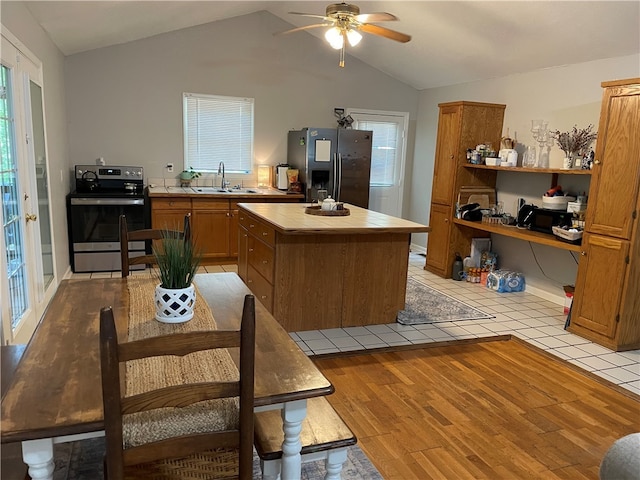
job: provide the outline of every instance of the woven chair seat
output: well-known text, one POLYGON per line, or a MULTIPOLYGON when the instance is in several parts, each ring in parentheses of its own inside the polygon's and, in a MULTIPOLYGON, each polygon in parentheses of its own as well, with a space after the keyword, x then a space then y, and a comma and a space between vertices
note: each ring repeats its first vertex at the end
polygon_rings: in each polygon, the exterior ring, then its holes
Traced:
POLYGON ((239 474, 238 463, 238 451, 234 449, 217 449, 205 452, 201 452, 184 458, 158 461, 154 463, 125 467, 124 480, 190 480, 237 479, 239 474))

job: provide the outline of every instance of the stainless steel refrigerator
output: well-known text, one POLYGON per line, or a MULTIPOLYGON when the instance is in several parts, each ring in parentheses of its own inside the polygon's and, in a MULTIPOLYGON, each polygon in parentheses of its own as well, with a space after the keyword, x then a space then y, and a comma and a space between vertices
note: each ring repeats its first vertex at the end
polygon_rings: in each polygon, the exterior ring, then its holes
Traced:
POLYGON ((300 130, 290 131, 288 135, 288 152, 287 163, 293 168, 299 170, 299 181, 303 183, 307 202, 317 201, 319 189, 326 189, 328 194, 337 201, 345 202, 368 209, 373 131, 325 128, 313 128, 309 127, 300 130))

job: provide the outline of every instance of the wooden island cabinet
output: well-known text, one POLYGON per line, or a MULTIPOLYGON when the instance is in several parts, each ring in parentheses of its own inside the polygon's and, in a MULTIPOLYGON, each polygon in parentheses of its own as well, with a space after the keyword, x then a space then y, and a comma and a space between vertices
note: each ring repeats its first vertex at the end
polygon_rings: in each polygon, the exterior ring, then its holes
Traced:
POLYGON ((306 204, 239 203, 239 231, 241 248, 238 257, 238 274, 261 302, 287 331, 299 331, 391 323, 395 322, 398 311, 404 308, 408 267, 410 233, 427 232, 429 227, 350 205, 344 205, 351 211, 349 216, 318 216, 305 213, 306 204))

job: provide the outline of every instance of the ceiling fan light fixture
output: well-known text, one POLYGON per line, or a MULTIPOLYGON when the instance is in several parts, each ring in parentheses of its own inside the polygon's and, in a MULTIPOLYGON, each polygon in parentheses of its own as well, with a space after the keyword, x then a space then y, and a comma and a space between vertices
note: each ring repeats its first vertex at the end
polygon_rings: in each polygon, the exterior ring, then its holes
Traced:
POLYGON ((354 46, 358 45, 362 38, 362 35, 357 31, 353 29, 349 29, 346 33, 348 41, 351 47, 356 47, 354 46))
POLYGON ((333 27, 328 29, 325 33, 325 38, 332 48, 338 50, 342 48, 344 44, 344 40, 342 32, 340 28, 336 27, 333 27))

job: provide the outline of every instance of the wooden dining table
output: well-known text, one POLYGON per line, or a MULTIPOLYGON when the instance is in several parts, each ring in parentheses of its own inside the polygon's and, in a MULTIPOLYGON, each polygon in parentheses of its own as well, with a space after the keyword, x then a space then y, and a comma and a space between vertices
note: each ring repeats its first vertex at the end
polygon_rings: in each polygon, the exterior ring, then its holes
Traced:
MULTIPOLYGON (((23 355, 1 404, 1 428, 0 439, 2 443, 22 442, 23 459, 29 468, 29 474, 33 480, 53 480, 53 445, 104 435, 99 346, 99 311, 104 305, 113 307, 118 332, 126 332, 129 319, 130 301, 126 278, 63 280, 59 286, 23 355)), ((281 408, 285 438, 283 444, 282 479, 299 479, 301 470, 300 441, 301 424, 306 414, 306 399, 333 393, 334 387, 264 307, 256 301, 255 400, 255 411, 281 408)), ((251 293, 235 273, 198 274, 195 281, 200 296, 198 301, 207 301, 219 329, 237 329, 240 325, 244 295, 251 293)), ((238 351, 230 350, 234 362, 238 362, 238 351)))

